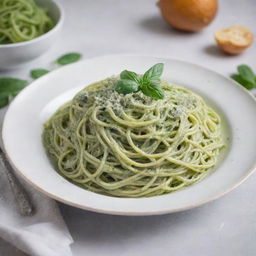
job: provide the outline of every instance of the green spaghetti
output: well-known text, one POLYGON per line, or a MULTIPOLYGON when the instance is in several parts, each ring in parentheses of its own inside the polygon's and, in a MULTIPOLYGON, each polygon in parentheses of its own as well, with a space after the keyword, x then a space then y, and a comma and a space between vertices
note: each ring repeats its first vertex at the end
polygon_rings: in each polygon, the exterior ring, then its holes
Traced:
POLYGON ((16 43, 33 39, 49 31, 54 25, 52 19, 48 15, 46 10, 35 3, 34 0, 0 0, 0 44, 16 43))
POLYGON ((55 164, 59 173, 70 181, 88 190, 102 194, 119 197, 146 197, 160 195, 179 190, 203 179, 216 164, 220 152, 223 146, 220 118, 216 112, 206 104, 201 97, 184 88, 161 81, 161 87, 165 94, 164 99, 156 100, 144 95, 141 91, 124 95, 118 93, 114 90, 117 79, 114 77, 92 84, 81 91, 69 102, 60 108, 45 125, 43 136, 45 148, 55 164))

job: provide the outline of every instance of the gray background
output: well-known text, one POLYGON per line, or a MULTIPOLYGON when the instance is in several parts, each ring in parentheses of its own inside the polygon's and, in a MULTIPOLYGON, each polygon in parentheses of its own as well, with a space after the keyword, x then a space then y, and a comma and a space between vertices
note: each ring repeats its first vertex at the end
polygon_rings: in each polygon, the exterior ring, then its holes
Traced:
MULTIPOLYGON (((218 15, 212 24, 200 33, 184 33, 173 30, 162 20, 154 0, 61 0, 66 11, 66 19, 61 41, 46 54, 34 63, 10 72, 0 72, 1 76, 15 76, 28 79, 28 73, 31 68, 42 67, 49 68, 49 64, 58 56, 70 51, 77 51, 83 53, 84 59, 105 54, 118 53, 134 53, 158 55, 190 61, 206 66, 227 76, 234 72, 238 64, 247 63, 256 71, 255 44, 242 55, 233 57, 224 55, 216 48, 213 36, 214 31, 229 25, 240 24, 247 26, 256 34, 255 20, 256 4, 255 0, 221 0, 218 15)), ((238 256, 243 255, 247 256, 256 255, 256 202, 255 198, 256 186, 256 174, 233 192, 218 200, 188 211, 161 216, 143 217, 133 217, 111 216, 84 211, 60 204, 60 208, 75 242, 72 247, 75 256, 89 255, 94 256, 167 256, 171 255, 182 256, 192 255, 201 256, 238 256)), ((0 239, 0 255, 7 256, 25 256, 9 245, 0 239)))

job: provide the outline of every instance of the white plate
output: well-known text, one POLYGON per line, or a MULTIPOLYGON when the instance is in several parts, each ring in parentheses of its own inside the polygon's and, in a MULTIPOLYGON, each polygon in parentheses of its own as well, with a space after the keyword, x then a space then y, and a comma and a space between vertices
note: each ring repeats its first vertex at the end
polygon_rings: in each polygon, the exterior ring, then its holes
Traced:
POLYGON ((18 95, 10 106, 5 118, 3 129, 3 138, 5 149, 13 166, 20 175, 37 189, 49 196, 64 203, 84 209, 111 214, 130 215, 149 215, 166 213, 188 209, 213 200, 227 193, 240 184, 254 171, 256 164, 256 141, 255 137, 256 117, 256 106, 254 98, 240 86, 232 81, 212 71, 196 65, 176 60, 141 56, 114 55, 94 58, 61 68, 35 81, 18 95), (45 153, 41 140, 43 124, 59 106, 70 99, 83 87, 91 83, 119 73, 125 69, 134 70, 140 74, 157 62, 164 62, 165 68, 162 78, 186 87, 204 96, 212 106, 220 112, 226 124, 230 141, 230 145, 225 157, 215 171, 204 180, 192 186, 180 191, 165 195, 148 198, 131 199, 110 197, 87 191, 67 181, 53 169, 45 153))

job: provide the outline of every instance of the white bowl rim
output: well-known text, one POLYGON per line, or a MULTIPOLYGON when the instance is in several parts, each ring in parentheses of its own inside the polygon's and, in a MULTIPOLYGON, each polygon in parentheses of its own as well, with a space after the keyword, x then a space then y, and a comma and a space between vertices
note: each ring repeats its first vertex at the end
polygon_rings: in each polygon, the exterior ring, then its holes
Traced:
POLYGON ((14 43, 4 44, 0 44, 0 49, 17 47, 20 46, 24 46, 30 44, 35 43, 39 41, 47 38, 51 36, 51 35, 59 30, 63 24, 65 15, 65 12, 63 7, 61 3, 60 3, 55 0, 50 0, 51 2, 55 4, 58 9, 60 13, 60 16, 57 22, 54 27, 45 33, 33 39, 25 41, 14 43))
MULTIPOLYGON (((193 203, 184 207, 180 207, 170 210, 153 210, 149 212, 127 212, 122 210, 118 211, 114 210, 113 211, 86 206, 82 205, 66 200, 47 191, 40 187, 23 174, 23 172, 17 168, 12 161, 10 156, 6 153, 8 159, 13 168, 19 176, 39 191, 51 198, 65 204, 78 208, 99 213, 114 215, 129 216, 146 216, 167 214, 182 211, 191 209, 197 207, 215 200, 227 194, 232 191, 240 185, 250 177, 256 170, 256 160, 254 163, 253 167, 249 169, 247 173, 237 182, 224 191, 208 198, 204 200, 198 201, 197 203, 193 203)), ((87 58, 85 61, 99 59, 103 57, 133 57, 143 57, 162 58, 180 62, 184 62, 189 64, 211 72, 221 77, 229 80, 234 83, 248 95, 256 103, 256 99, 251 93, 238 83, 230 78, 207 67, 200 65, 194 63, 183 59, 172 58, 161 55, 128 53, 124 53, 122 54, 109 54, 97 56, 91 58, 87 58)), ((57 72, 61 69, 68 68, 69 65, 62 67, 59 69, 52 72, 57 72)), ((3 127, 3 132, 2 134, 4 143, 4 128, 5 121, 3 127)), ((24 94, 22 93, 29 88, 25 88, 19 95, 24 94)), ((6 115, 7 116, 10 108, 8 108, 6 115)), ((74 63, 70 65, 75 65, 78 63, 74 63)))

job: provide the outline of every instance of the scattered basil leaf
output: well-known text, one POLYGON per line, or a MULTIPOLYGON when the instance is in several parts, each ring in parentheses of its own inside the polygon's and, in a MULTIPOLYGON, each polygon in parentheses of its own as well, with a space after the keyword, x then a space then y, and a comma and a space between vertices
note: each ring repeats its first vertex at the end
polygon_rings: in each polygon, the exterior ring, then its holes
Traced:
POLYGON ((139 87, 138 83, 137 83, 134 81, 126 79, 120 79, 122 80, 118 80, 115 89, 118 93, 127 94, 135 92, 137 92, 139 87))
POLYGON ((120 77, 122 79, 130 80, 134 81, 138 83, 140 79, 138 75, 139 74, 137 74, 134 72, 126 70, 125 70, 121 72, 120 77))
POLYGON ((25 80, 23 80, 15 78, 0 78, 0 109, 8 104, 10 99, 18 94, 23 88, 27 86, 28 82, 25 80))
POLYGON ((76 53, 72 52, 74 53, 69 53, 62 56, 57 59, 56 62, 60 65, 65 65, 73 63, 78 61, 79 59, 80 61, 81 55, 82 54, 76 53))
POLYGON ((250 90, 254 88, 256 88, 256 76, 253 71, 248 65, 242 64, 237 67, 238 74, 232 74, 230 77, 243 86, 247 89, 250 90))
POLYGON ((49 70, 43 69, 35 69, 31 70, 30 74, 33 79, 36 79, 50 72, 49 70))
POLYGON ((141 91, 146 95, 152 98, 157 99, 163 99, 164 97, 164 93, 163 89, 159 86, 159 83, 156 83, 152 81, 151 81, 147 83, 143 83, 140 87, 141 91))
POLYGON ((246 80, 244 80, 242 76, 238 74, 234 74, 230 76, 232 77, 231 78, 235 80, 237 82, 243 86, 247 89, 249 90, 254 88, 255 84, 254 86, 254 83, 249 82, 246 80))
POLYGON ((143 81, 154 80, 159 80, 161 75, 162 75, 163 71, 164 64, 163 63, 159 63, 152 66, 148 71, 147 70, 143 76, 143 81))
POLYGON ((9 99, 8 96, 1 96, 0 94, 0 108, 4 107, 9 103, 9 99))
POLYGON ((13 94, 17 93, 25 87, 27 86, 28 82, 25 80, 23 80, 15 78, 0 78, 0 94, 5 93, 12 95, 15 95, 13 94))
POLYGON ((252 83, 253 85, 255 82, 255 77, 254 73, 251 68, 247 65, 242 64, 244 65, 239 65, 237 69, 238 71, 238 72, 242 78, 248 82, 252 83))
MULTIPOLYGON (((6 77, 8 78, 0 78, 0 108, 1 108, 7 105, 11 99, 17 95, 22 89, 28 85, 28 82, 24 80, 16 78, 12 78, 6 77)), ((66 65, 77 61, 81 59, 81 54, 73 52, 74 53, 69 53, 62 56, 57 59, 56 62, 60 65, 66 65)), ((51 71, 44 69, 33 69, 35 70, 31 70, 30 74, 33 79, 36 79, 51 71)))

